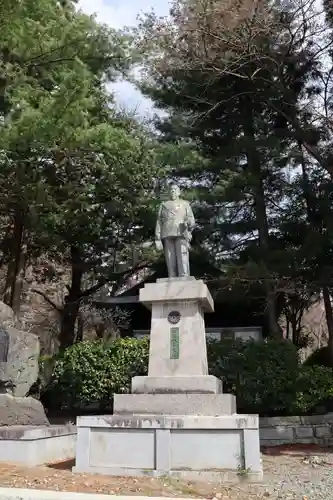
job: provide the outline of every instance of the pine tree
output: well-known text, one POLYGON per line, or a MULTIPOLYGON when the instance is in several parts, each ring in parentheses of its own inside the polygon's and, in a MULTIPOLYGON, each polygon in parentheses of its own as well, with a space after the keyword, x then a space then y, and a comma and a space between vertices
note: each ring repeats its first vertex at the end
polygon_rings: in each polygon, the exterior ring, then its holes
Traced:
POLYGON ((276 207, 283 197, 281 187, 290 149, 295 143, 295 136, 285 116, 294 113, 313 69, 312 65, 308 66, 301 41, 296 39, 287 59, 285 50, 290 49, 290 42, 285 40, 290 24, 290 15, 278 6, 271 8, 264 2, 230 4, 226 2, 182 2, 175 3, 172 13, 172 24, 148 17, 142 27, 140 42, 152 41, 159 51, 159 57, 154 53, 147 70, 153 82, 141 86, 158 106, 169 111, 171 116, 158 125, 168 141, 181 136, 199 147, 202 155, 210 160, 208 168, 184 169, 179 174, 190 178, 202 203, 205 225, 210 212, 209 232, 210 248, 215 248, 214 241, 226 242, 224 235, 228 225, 229 243, 237 241, 238 249, 240 236, 258 242, 255 259, 265 289, 267 317, 270 333, 280 337, 276 311, 276 295, 270 270, 271 233, 276 215, 276 207))
POLYGON ((61 321, 60 343, 64 348, 75 341, 77 315, 84 298, 110 280, 114 282, 125 273, 119 269, 120 261, 131 270, 130 250, 144 241, 151 228, 150 215, 153 208, 153 182, 158 170, 155 160, 155 145, 149 134, 132 120, 121 118, 112 104, 112 99, 105 90, 105 83, 112 80, 122 71, 126 71, 131 61, 128 55, 128 38, 109 29, 75 9, 73 2, 61 3, 55 0, 29 0, 7 2, 1 21, 6 20, 0 33, 0 50, 3 74, 2 84, 3 94, 1 109, 2 118, 0 142, 0 217, 4 227, 3 261, 8 265, 5 301, 16 310, 19 310, 21 286, 27 259, 32 259, 44 252, 68 265, 72 273, 65 303, 53 306, 58 310, 61 321), (92 287, 84 288, 83 283, 86 276, 96 276, 92 287))

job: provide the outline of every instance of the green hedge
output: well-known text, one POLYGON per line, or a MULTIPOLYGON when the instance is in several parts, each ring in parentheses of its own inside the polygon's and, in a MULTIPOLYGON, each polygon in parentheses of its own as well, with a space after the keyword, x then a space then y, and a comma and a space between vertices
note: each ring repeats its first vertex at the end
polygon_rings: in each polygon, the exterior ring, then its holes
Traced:
MULTIPOLYGON (((289 342, 270 341, 266 342, 236 342, 208 342, 207 348, 210 373, 223 380, 225 392, 236 394, 239 413, 258 413, 262 415, 289 415, 304 414, 315 411, 317 407, 333 397, 333 370, 325 367, 310 367, 300 365, 296 348, 289 342)), ((145 375, 147 372, 149 345, 148 339, 139 340, 131 339, 120 339, 106 343, 102 341, 84 342, 74 345, 53 361, 53 373, 41 396, 44 403, 50 409, 82 410, 93 407, 100 410, 112 408, 112 394, 129 392, 131 379, 135 375, 145 375)))
POLYGON ((311 412, 315 412, 317 408, 332 411, 333 391, 333 369, 322 366, 302 366, 299 373, 297 381, 297 389, 294 413, 303 414, 311 412))
POLYGON ((222 343, 208 343, 208 354, 210 369, 210 373, 224 380, 225 392, 231 392, 237 396, 237 405, 239 413, 258 413, 262 415, 281 414, 288 412, 295 400, 295 396, 299 366, 297 350, 291 343, 275 341, 263 342, 245 342, 240 340, 232 343, 228 342, 222 343))
POLYGON ((91 407, 102 409, 112 409, 112 397, 114 393, 125 393, 130 391, 131 378, 136 375, 143 375, 147 373, 149 346, 148 340, 122 339, 106 343, 102 341, 87 341, 76 344, 65 350, 63 354, 56 359, 52 375, 48 384, 41 396, 43 403, 51 409, 83 409, 91 407))

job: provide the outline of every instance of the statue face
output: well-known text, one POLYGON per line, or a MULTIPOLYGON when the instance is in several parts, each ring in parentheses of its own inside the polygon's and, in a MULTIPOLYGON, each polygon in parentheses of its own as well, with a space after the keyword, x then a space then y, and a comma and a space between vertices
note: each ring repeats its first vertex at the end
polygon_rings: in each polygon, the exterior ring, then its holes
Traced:
POLYGON ((172 200, 175 200, 179 198, 180 194, 180 190, 178 186, 174 185, 170 187, 170 195, 172 200))

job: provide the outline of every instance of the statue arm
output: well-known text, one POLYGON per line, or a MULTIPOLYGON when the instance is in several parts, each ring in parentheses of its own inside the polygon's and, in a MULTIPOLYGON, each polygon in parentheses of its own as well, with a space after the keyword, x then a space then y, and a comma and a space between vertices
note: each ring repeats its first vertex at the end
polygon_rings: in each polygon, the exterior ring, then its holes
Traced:
POLYGON ((193 212, 191 207, 190 204, 188 204, 187 209, 187 222, 188 230, 192 231, 194 229, 195 225, 195 220, 193 212))
POLYGON ((160 251, 161 250, 163 249, 163 245, 161 239, 161 219, 162 207, 162 203, 159 208, 157 218, 155 230, 155 241, 156 249, 160 251))
POLYGON ((159 208, 157 218, 155 230, 155 241, 160 241, 161 239, 161 221, 160 223, 162 208, 162 203, 159 208))

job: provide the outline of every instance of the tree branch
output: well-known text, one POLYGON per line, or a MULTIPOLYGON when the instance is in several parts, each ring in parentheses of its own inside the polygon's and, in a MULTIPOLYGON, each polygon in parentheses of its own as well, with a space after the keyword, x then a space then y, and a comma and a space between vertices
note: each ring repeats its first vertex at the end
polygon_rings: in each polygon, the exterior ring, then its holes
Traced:
POLYGON ((62 313, 62 308, 56 305, 45 293, 40 290, 36 289, 32 289, 31 291, 43 297, 46 302, 50 305, 60 314, 62 313))
POLYGON ((149 266, 149 262, 145 262, 132 268, 126 270, 120 273, 115 273, 111 276, 107 278, 100 279, 98 283, 95 285, 83 291, 80 295, 80 299, 83 298, 87 297, 91 295, 96 292, 106 284, 112 281, 122 278, 128 277, 135 272, 137 272, 149 266))

